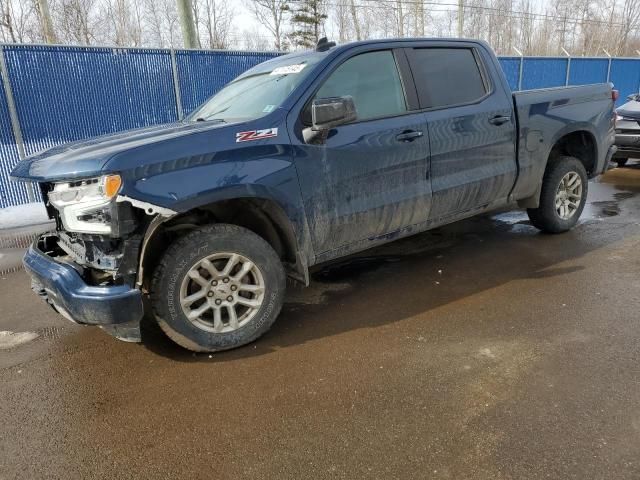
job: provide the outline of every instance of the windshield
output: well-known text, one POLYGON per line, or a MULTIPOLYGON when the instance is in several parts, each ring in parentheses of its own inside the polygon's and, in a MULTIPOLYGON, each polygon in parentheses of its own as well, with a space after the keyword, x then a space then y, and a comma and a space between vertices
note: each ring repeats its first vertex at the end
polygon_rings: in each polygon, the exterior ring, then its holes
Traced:
POLYGON ((267 114, 279 107, 290 94, 306 77, 321 57, 311 54, 286 59, 282 61, 270 62, 258 66, 233 81, 189 115, 188 120, 193 121, 244 121, 258 118, 267 114))

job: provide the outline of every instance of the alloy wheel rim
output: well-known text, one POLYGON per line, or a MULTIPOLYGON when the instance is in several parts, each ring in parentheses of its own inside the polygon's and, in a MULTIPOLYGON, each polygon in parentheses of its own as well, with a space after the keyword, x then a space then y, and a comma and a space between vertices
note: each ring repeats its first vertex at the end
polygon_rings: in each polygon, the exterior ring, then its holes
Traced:
POLYGON ((224 252, 208 256, 198 261, 189 269, 182 282, 180 293, 180 304, 187 319, 195 326, 203 330, 214 333, 228 333, 239 329, 251 321, 259 311, 264 300, 265 286, 263 274, 254 262, 246 257, 236 253, 224 252))
POLYGON ((583 185, 580 175, 576 172, 568 172, 561 180, 556 193, 555 200, 555 207, 557 215, 563 220, 567 220, 574 216, 580 207, 583 193, 583 185))

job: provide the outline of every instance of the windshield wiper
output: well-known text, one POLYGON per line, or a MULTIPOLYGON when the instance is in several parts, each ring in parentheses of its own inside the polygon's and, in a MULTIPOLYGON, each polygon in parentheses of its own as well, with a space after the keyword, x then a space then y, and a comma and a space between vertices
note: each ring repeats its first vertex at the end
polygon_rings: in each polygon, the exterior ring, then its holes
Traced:
POLYGON ((227 123, 226 120, 225 120, 221 118, 207 118, 199 117, 195 119, 198 122, 206 122, 204 121, 210 122, 223 123, 227 123))

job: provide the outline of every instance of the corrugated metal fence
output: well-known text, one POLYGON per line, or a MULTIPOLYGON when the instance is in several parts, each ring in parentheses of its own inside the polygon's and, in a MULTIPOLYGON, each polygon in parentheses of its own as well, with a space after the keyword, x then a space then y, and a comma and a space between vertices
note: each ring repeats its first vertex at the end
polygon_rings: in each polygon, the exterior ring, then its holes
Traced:
POLYGON ((620 92, 620 101, 626 101, 626 96, 640 91, 640 59, 626 58, 538 57, 501 57, 500 62, 510 85, 513 90, 523 90, 552 87, 567 85, 580 85, 606 82, 611 81, 620 92))
MULTIPOLYGON (((54 145, 112 132, 150 125, 174 122, 193 109, 225 84, 252 66, 274 57, 277 53, 255 52, 212 51, 87 47, 77 47, 9 44, 1 46, 4 64, 0 61, 1 73, 7 77, 23 142, 25 155, 29 155, 54 145)), ((27 202, 29 198, 25 185, 8 181, 8 174, 19 159, 18 143, 11 124, 10 110, 5 86, 0 92, 0 208, 27 202)))
MULTIPOLYGON (((4 87, 0 91, 0 208, 27 202, 30 196, 23 184, 9 182, 8 173, 21 157, 15 134, 22 137, 24 154, 28 155, 54 145, 107 133, 149 125, 174 122, 193 109, 229 81, 250 67, 277 55, 277 53, 216 51, 51 46, 10 44, 1 46, 0 70, 4 87)), ((500 62, 513 90, 613 81, 623 97, 640 89, 640 59, 501 57, 500 62)))

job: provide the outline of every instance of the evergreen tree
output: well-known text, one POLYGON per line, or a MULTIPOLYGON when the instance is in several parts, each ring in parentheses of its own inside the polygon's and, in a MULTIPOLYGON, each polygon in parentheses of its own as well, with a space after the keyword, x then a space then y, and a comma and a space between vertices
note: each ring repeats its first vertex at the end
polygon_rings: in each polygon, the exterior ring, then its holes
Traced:
POLYGON ((326 0, 299 0, 290 6, 292 14, 291 20, 294 30, 291 34, 291 38, 294 45, 306 48, 314 48, 322 34, 324 22, 327 18, 326 9, 326 0))

